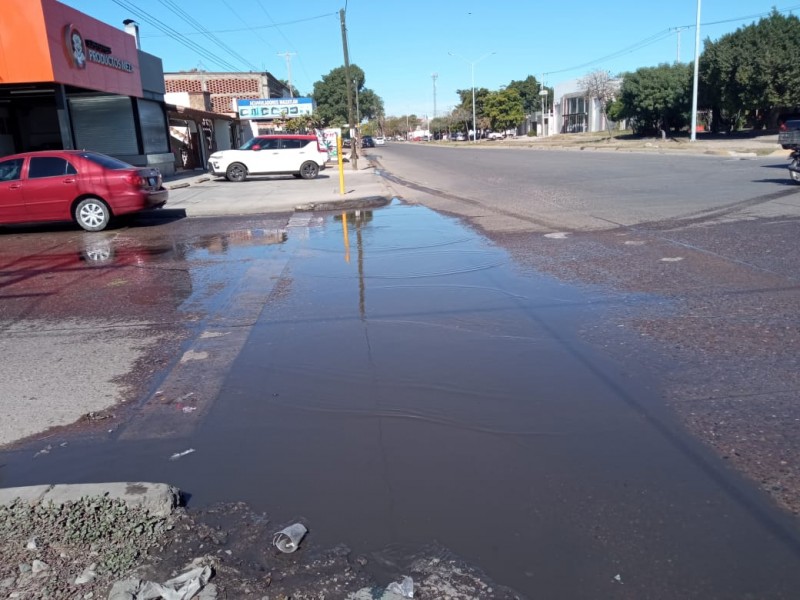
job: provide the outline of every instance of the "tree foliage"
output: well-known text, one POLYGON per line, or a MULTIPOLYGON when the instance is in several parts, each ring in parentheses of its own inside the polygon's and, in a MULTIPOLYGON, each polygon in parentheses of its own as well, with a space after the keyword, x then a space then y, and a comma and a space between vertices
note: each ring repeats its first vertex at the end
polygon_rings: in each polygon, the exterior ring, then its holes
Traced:
MULTIPOLYGON (((475 111, 476 117, 481 117, 485 116, 484 107, 484 102, 490 91, 486 88, 475 88, 475 111)), ((473 111, 472 104, 472 88, 456 91, 459 96, 461 101, 458 107, 468 112, 470 116, 470 122, 473 111)))
MULTIPOLYGON (((346 79, 346 68, 342 66, 334 69, 314 84, 313 98, 316 104, 317 115, 324 125, 341 126, 349 121, 346 79)), ((360 116, 364 119, 376 118, 383 113, 383 103, 379 96, 373 91, 364 87, 365 77, 363 70, 354 64, 350 64, 350 75, 354 83, 353 94, 358 93, 358 105, 360 116)), ((354 118, 356 99, 354 95, 353 102, 354 118)))
POLYGON ((677 130, 686 125, 689 120, 689 113, 691 109, 691 87, 692 71, 688 64, 663 64, 656 67, 646 67, 624 75, 619 94, 619 105, 613 112, 615 117, 628 119, 633 129, 639 133, 650 132, 654 130, 677 130))
POLYGON ((512 89, 517 91, 521 99, 525 114, 532 114, 542 109, 542 98, 540 94, 542 87, 540 83, 533 75, 529 75, 525 80, 512 80, 506 87, 506 89, 512 89))
POLYGON ((800 106, 800 19, 794 15, 783 16, 774 9, 770 16, 719 38, 715 43, 707 39, 701 59, 702 91, 701 96, 706 107, 714 109, 717 118, 723 111, 731 115, 746 111, 755 123, 774 126, 781 110, 800 106))
POLYGON ((315 115, 305 115, 286 120, 283 124, 284 129, 289 132, 296 133, 310 133, 317 129, 322 127, 321 120, 315 115))
POLYGON ((507 87, 506 89, 489 93, 484 100, 484 107, 485 115, 489 120, 490 128, 496 130, 515 128, 525 119, 525 112, 522 99, 517 89, 507 87))

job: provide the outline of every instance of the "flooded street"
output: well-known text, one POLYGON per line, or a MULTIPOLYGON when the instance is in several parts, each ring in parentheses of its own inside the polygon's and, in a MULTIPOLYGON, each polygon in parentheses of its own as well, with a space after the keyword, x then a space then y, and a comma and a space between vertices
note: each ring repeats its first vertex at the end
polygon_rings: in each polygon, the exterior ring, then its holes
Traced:
MULTIPOLYGON (((83 438, 51 436, 52 452, 33 457, 43 441, 0 454, 0 486, 99 481, 165 481, 187 492, 189 508, 242 500, 279 522, 302 518, 310 524, 309 544, 329 547, 341 543, 364 555, 388 548, 412 556, 431 543, 440 544, 527 597, 677 598, 792 597, 800 585, 800 534, 795 521, 693 438, 664 404, 661 385, 635 363, 618 363, 585 337, 613 311, 635 315, 639 308, 670 304, 655 295, 618 293, 599 286, 573 286, 520 265, 504 250, 455 220, 422 207, 394 203, 385 209, 318 216, 295 214, 285 231, 268 223, 241 236, 195 236, 176 223, 140 234, 141 254, 156 258, 156 278, 105 287, 104 318, 121 321, 128 304, 111 296, 116 288, 136 286, 149 330, 175 329, 173 358, 152 367, 166 371, 143 386, 130 418, 83 438), (172 462, 170 455, 194 450, 172 462)), ((25 315, 25 319, 99 317, 59 303, 25 315)), ((5 287, 13 295, 20 283, 14 279, 5 287)), ((74 268, 83 274, 93 266, 84 262, 74 268)), ((636 359, 647 363, 646 349, 636 359)))

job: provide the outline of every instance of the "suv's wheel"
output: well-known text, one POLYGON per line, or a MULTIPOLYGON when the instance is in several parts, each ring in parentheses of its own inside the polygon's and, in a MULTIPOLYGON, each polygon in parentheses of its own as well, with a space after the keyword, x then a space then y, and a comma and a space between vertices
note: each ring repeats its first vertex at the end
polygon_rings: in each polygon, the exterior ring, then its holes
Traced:
POLYGON ((77 204, 74 210, 74 217, 76 222, 86 231, 102 231, 108 224, 111 217, 111 211, 104 201, 95 197, 90 197, 83 200, 77 204))
POLYGON ((241 182, 245 180, 247 176, 247 171, 246 167, 242 164, 237 162, 238 163, 233 163, 227 168, 226 173, 226 177, 228 181, 235 182, 241 182))
POLYGON ((301 165, 300 170, 300 176, 304 179, 313 179, 317 177, 319 172, 319 165, 312 161, 307 161, 301 165))

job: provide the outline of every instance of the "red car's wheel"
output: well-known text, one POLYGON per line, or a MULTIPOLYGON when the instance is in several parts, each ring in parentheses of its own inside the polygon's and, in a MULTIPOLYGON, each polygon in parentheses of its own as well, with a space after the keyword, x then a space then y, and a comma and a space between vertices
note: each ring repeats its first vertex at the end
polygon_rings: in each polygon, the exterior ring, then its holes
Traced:
POLYGON ((111 211, 105 202, 98 198, 94 197, 90 197, 84 199, 76 205, 74 212, 75 221, 86 231, 102 231, 108 224, 111 217, 111 211))

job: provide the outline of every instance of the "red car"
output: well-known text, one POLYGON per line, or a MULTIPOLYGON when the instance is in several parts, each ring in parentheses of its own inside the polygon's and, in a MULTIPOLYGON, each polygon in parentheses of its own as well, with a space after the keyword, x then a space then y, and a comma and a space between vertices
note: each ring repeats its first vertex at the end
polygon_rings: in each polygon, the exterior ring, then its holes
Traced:
POLYGON ((87 231, 99 231, 105 228, 112 217, 163 206, 167 201, 168 191, 162 187, 162 177, 157 169, 136 167, 104 154, 80 150, 53 150, 18 154, 0 158, 0 224, 64 221, 74 221, 87 231))

